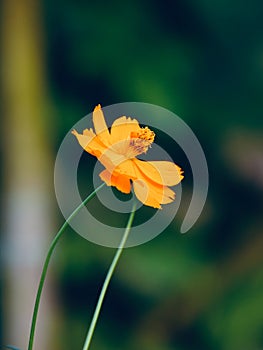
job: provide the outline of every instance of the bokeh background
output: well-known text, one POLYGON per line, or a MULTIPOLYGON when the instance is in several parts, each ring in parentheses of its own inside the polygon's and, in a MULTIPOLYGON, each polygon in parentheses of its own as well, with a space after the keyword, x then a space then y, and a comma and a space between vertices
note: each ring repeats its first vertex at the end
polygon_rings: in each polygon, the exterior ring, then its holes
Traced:
MULTIPOLYGON (((1 344, 12 344, 26 350, 31 314, 39 275, 47 247, 63 219, 56 203, 53 184, 53 170, 56 154, 63 137, 77 121, 92 110, 96 104, 108 105, 128 101, 146 102, 162 106, 179 115, 192 129, 198 137, 206 155, 210 174, 210 185, 207 203, 200 219, 187 235, 179 235, 179 228, 191 194, 191 171, 186 158, 162 135, 159 142, 184 169, 186 177, 183 183, 184 200, 177 216, 164 233, 149 243, 125 251, 109 289, 91 348, 99 350, 121 349, 182 350, 258 350, 263 348, 263 123, 262 113, 263 81, 263 2, 259 0, 206 1, 181 0, 161 2, 145 0, 100 2, 63 0, 1 0, 1 170, 1 268, 0 292, 1 302, 1 344)), ((43 296, 36 336, 36 349, 76 350, 82 347, 101 284, 115 250, 91 244, 69 229, 58 246, 50 268, 43 296)), ((84 154, 79 179, 84 196, 91 190, 89 176, 91 157, 84 154)))

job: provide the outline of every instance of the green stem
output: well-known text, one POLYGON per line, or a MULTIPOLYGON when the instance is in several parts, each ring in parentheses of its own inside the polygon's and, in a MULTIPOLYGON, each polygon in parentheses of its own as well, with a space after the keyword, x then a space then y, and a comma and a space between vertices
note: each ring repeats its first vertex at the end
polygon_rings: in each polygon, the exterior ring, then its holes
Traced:
POLYGON ((98 301, 93 316, 87 335, 83 348, 83 350, 88 350, 91 342, 96 325, 100 312, 106 292, 111 279, 119 259, 122 253, 130 231, 134 217, 135 214, 136 204, 134 203, 128 222, 123 236, 119 246, 116 252, 113 260, 111 264, 102 287, 98 301))
POLYGON ((33 345, 36 325, 37 318, 41 296, 50 260, 51 257, 57 243, 62 235, 69 224, 69 223, 75 216, 79 211, 81 209, 88 203, 105 184, 104 182, 102 185, 101 185, 96 189, 77 207, 68 218, 61 227, 54 238, 49 248, 43 267, 41 275, 37 293, 34 308, 31 324, 30 335, 29 339, 28 350, 32 350, 33 349, 33 345))

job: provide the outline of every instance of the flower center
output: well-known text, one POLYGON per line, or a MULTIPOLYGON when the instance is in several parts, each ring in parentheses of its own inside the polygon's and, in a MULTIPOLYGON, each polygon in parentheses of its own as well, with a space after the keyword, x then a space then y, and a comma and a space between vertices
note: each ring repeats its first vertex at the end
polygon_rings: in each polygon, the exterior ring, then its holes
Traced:
POLYGON ((148 149, 151 145, 153 142, 156 134, 147 127, 144 128, 140 128, 140 132, 132 132, 130 136, 131 138, 130 137, 129 149, 133 155, 134 156, 135 156, 142 153, 146 153, 148 149))

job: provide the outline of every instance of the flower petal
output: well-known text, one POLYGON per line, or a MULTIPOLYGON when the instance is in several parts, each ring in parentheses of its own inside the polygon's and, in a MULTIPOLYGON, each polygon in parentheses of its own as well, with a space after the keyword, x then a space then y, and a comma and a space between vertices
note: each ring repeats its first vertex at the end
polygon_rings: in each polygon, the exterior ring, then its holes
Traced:
POLYGON ((89 153, 97 157, 99 157, 106 149, 105 145, 102 144, 100 140, 94 133, 92 130, 84 129, 83 134, 79 134, 76 130, 72 130, 72 133, 77 139, 82 148, 89 153))
POLYGON ((126 176, 133 180, 140 178, 142 176, 140 171, 136 166, 134 162, 134 159, 127 159, 122 162, 118 164, 116 164, 116 166, 114 170, 115 172, 126 176))
POLYGON ((150 181, 146 181, 143 179, 133 180, 134 191, 137 198, 145 205, 160 209, 161 208, 161 204, 165 204, 170 203, 175 199, 175 194, 172 190, 165 186, 159 185, 150 181))
MULTIPOLYGON (((120 164, 124 161, 125 161, 126 157, 122 154, 115 152, 112 147, 109 147, 104 150, 104 151, 100 156, 98 159, 105 167, 111 174, 116 169, 117 169, 120 164)), ((119 172, 115 172, 117 173, 125 175, 126 174, 119 172)))
POLYGON ((123 175, 117 175, 111 174, 108 170, 104 169, 99 175, 102 180, 109 186, 113 186, 117 188, 120 191, 127 194, 130 193, 131 187, 130 181, 129 178, 123 175))
POLYGON ((122 116, 114 121, 111 128, 111 141, 112 145, 113 145, 120 142, 121 141, 129 139, 131 135, 131 133, 137 133, 140 131, 140 127, 138 122, 136 119, 132 119, 129 117, 122 116))
MULTIPOLYGON (((138 159, 127 159, 114 169, 114 173, 118 173, 127 177, 133 180, 133 183, 135 194, 140 201, 144 204, 156 208, 160 208, 161 204, 165 204, 169 203, 173 201, 175 197, 175 193, 161 182, 163 180, 159 172, 154 166, 150 164, 150 169, 155 172, 156 172, 155 177, 153 173, 151 178, 145 175, 145 173, 140 169, 143 169, 143 165, 137 167, 137 163, 138 159), (156 177, 160 183, 155 182, 156 177)), ((147 170, 149 169, 148 162, 139 161, 146 165, 147 170)), ((149 176, 152 174, 148 174, 149 176)))
POLYGON ((145 176, 158 184, 168 186, 173 186, 179 183, 183 178, 182 172, 181 168, 172 162, 164 161, 151 161, 147 162, 134 158, 133 161, 137 167, 145 176))
POLYGON ((105 120, 103 112, 101 108, 101 105, 100 104, 96 106, 93 112, 93 122, 95 130, 96 133, 102 142, 107 146, 111 145, 110 144, 110 134, 106 123, 105 120))

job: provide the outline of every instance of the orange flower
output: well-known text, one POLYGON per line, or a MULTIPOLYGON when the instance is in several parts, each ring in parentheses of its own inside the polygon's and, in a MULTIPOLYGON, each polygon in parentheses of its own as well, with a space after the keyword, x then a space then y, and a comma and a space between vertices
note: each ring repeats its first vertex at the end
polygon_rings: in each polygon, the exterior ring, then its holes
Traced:
POLYGON ((147 127, 140 127, 137 120, 122 116, 114 121, 109 132, 100 104, 93 110, 93 122, 96 134, 92 129, 85 129, 81 135, 75 130, 71 131, 77 138, 79 143, 85 151, 97 157, 105 168, 99 175, 102 180, 109 186, 113 186, 124 193, 130 193, 132 181, 135 194, 140 201, 144 204, 156 208, 161 208, 161 204, 166 204, 172 202, 175 198, 175 193, 167 186, 173 186, 179 183, 183 178, 181 168, 172 162, 164 161, 143 161, 136 158, 139 154, 146 153, 148 149, 154 141, 155 134, 147 127))

